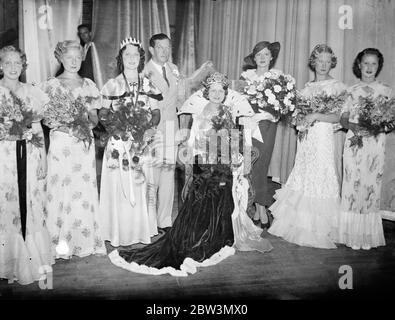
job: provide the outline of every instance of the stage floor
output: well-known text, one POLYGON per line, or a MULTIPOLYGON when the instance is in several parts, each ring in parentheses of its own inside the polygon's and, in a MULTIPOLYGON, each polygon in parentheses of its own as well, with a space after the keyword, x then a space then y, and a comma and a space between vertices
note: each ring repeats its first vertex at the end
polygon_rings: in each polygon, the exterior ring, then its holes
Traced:
MULTIPOLYGON (((395 222, 383 220, 385 236, 387 245, 376 249, 355 251, 342 245, 330 250, 301 247, 271 235, 264 230, 262 236, 270 240, 274 248, 271 252, 262 254, 258 252, 238 252, 217 265, 198 269, 198 273, 185 277, 177 278, 169 275, 153 276, 132 273, 117 267, 111 263, 107 256, 91 256, 84 258, 75 257, 70 260, 58 260, 53 267, 52 289, 41 290, 38 282, 25 286, 16 283, 8 284, 7 280, 0 280, 0 299, 37 299, 41 300, 54 299, 139 299, 154 301, 178 300, 197 301, 201 299, 215 300, 297 299, 354 299, 361 298, 368 299, 395 298, 394 290, 395 286, 395 222), (343 274, 338 271, 343 266, 350 266, 352 270, 353 290, 343 290, 339 288, 339 280, 343 274)), ((177 185, 173 213, 173 220, 177 214, 178 201, 177 190, 181 184, 177 185)), ((272 193, 281 186, 269 179, 272 193)), ((109 251, 114 250, 107 241, 106 246, 109 251)), ((183 173, 178 170, 176 177, 183 173)))
POLYGON ((6 280, 0 280, 0 299, 135 299, 157 301, 174 300, 221 299, 231 300, 236 299, 248 300, 263 299, 348 299, 365 298, 369 299, 394 298, 395 294, 390 292, 395 286, 395 223, 391 221, 383 221, 387 246, 376 249, 355 251, 344 246, 330 250, 301 247, 267 234, 265 230, 263 235, 270 240, 274 248, 271 252, 263 254, 256 252, 238 252, 217 265, 199 269, 196 274, 183 278, 178 278, 167 275, 159 276, 152 276, 132 273, 112 265, 106 256, 91 256, 84 258, 74 258, 69 261, 60 260, 53 267, 53 289, 41 290, 37 282, 30 285, 8 284, 6 280), (340 290, 339 285, 340 274, 338 269, 345 264, 352 268, 353 290, 340 290))

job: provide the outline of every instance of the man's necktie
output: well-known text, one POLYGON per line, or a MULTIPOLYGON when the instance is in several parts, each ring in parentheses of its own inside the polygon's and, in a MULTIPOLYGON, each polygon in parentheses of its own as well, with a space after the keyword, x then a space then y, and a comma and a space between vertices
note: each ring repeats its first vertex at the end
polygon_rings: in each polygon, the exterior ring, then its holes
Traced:
POLYGON ((162 68, 163 76, 168 86, 170 87, 170 84, 168 79, 166 75, 166 73, 165 66, 162 66, 162 68))

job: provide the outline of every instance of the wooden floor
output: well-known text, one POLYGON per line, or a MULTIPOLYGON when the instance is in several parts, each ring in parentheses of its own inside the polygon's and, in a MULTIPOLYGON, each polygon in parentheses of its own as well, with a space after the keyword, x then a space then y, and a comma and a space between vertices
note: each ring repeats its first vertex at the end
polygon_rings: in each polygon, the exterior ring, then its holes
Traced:
MULTIPOLYGON (((395 222, 383 220, 387 246, 376 249, 356 251, 341 245, 336 249, 329 250, 300 247, 273 236, 264 231, 262 235, 271 241, 274 248, 271 252, 263 254, 256 252, 238 252, 217 265, 199 269, 196 274, 183 278, 178 278, 167 275, 159 276, 151 276, 132 273, 112 265, 107 256, 91 256, 84 258, 74 258, 68 261, 60 260, 53 266, 53 290, 40 290, 38 283, 25 286, 17 284, 8 284, 6 280, 0 280, 0 299, 141 299, 153 301, 204 299, 241 299, 245 300, 266 299, 358 299, 363 298, 370 299, 395 298, 395 293, 391 293, 395 287, 395 222), (339 268, 344 265, 351 266, 353 273, 353 290, 341 290, 338 285, 340 277, 339 268)), ((272 190, 278 187, 273 182, 272 190)))

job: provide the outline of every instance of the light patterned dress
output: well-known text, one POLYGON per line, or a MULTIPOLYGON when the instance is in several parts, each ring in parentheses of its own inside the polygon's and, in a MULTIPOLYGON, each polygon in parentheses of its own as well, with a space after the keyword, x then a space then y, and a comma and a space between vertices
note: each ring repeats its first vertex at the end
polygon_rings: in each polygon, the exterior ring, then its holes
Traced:
MULTIPOLYGON (((50 137, 50 144, 48 154, 48 171, 46 185, 47 189, 46 210, 46 219, 52 242, 52 252, 54 257, 68 259, 74 255, 82 257, 94 254, 105 254, 106 250, 100 232, 98 203, 98 195, 96 175, 96 165, 94 141, 90 146, 70 134, 57 130, 57 124, 44 117, 44 123, 51 128, 50 137)), ((85 98, 85 105, 88 111, 100 108, 100 95, 96 86, 91 80, 84 78, 82 86, 72 90, 65 86, 56 78, 51 78, 42 84, 43 89, 48 93, 58 90, 71 93, 74 98, 81 96, 85 98)))
MULTIPOLYGON (((347 133, 343 157, 343 174, 342 197, 341 201, 342 211, 339 218, 339 242, 356 249, 369 249, 373 247, 384 246, 385 241, 380 210, 380 198, 385 156, 385 143, 386 135, 382 133, 376 136, 363 136, 363 145, 360 149, 356 146, 350 147, 350 138, 355 135, 350 129, 347 133)), ((358 97, 366 97, 370 95, 374 98, 379 95, 383 95, 389 97, 392 93, 389 87, 377 81, 375 81, 369 84, 360 82, 349 88, 352 98, 349 104, 348 102, 343 111, 350 112, 349 122, 358 123, 358 97)))
MULTIPOLYGON (((21 229, 21 220, 19 206, 18 184, 16 154, 16 141, 10 141, 6 138, 0 141, 0 242, 0 278, 5 278, 11 282, 15 280, 24 285, 45 278, 45 273, 52 270, 51 266, 54 262, 50 249, 50 238, 44 222, 44 202, 45 198, 44 185, 44 179, 38 179, 38 170, 41 160, 40 150, 31 143, 26 142, 26 171, 26 201, 27 205, 26 234, 24 241, 21 229)), ((28 84, 22 84, 16 95, 31 109, 39 115, 42 110, 44 104, 48 101, 48 97, 38 88, 28 84)), ((9 93, 8 89, 0 87, 0 96, 9 93)))
MULTIPOLYGON (((335 164, 334 130, 337 126, 331 123, 317 121, 308 130, 307 136, 303 140, 298 142, 294 167, 286 183, 281 189, 276 191, 275 197, 276 201, 270 208, 274 217, 273 225, 267 231, 274 235, 279 236, 290 242, 305 246, 330 249, 335 247, 337 217, 340 210, 340 189, 335 164)), ((342 82, 333 79, 316 82, 308 82, 301 92, 303 96, 310 97, 324 92, 329 95, 334 94, 339 94, 347 88, 342 82)))
MULTIPOLYGON (((151 158, 146 154, 140 157, 140 163, 143 169, 142 173, 131 168, 132 160, 130 151, 133 138, 124 141, 118 137, 110 137, 105 150, 103 159, 100 194, 100 211, 103 239, 110 241, 112 246, 122 246, 143 243, 147 244, 151 242, 151 237, 158 234, 156 215, 156 195, 152 191, 152 184, 148 183, 147 176, 153 173, 149 171, 154 167, 150 164, 151 158)), ((121 98, 125 98, 125 101, 136 103, 136 99, 141 103, 142 107, 153 110, 158 108, 157 100, 145 94, 151 90, 151 86, 146 87, 148 78, 142 78, 144 85, 138 90, 137 85, 128 87, 122 75, 108 81, 101 90, 103 98, 103 107, 117 110, 121 98), (129 94, 129 88, 133 93, 133 98, 129 94)))

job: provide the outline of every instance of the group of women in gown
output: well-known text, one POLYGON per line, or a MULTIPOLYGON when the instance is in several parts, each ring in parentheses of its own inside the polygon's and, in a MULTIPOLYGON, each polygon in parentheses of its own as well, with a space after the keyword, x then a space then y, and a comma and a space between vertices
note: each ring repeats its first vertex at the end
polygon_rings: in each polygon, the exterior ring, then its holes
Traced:
POLYGON ((21 107, 10 100, 14 96, 22 100, 25 108, 34 112, 34 121, 29 130, 41 137, 41 147, 24 138, 2 133, 5 127, 1 126, 0 146, 3 153, 0 166, 3 179, 0 184, 1 195, 0 208, 0 277, 23 284, 45 279, 57 258, 69 259, 73 256, 83 257, 93 254, 103 255, 107 253, 104 240, 110 240, 115 246, 140 242, 149 243, 150 237, 157 233, 156 226, 148 216, 144 172, 140 176, 131 170, 132 161, 129 152, 133 138, 125 139, 120 132, 111 136, 107 145, 102 174, 103 180, 100 201, 97 187, 95 150, 92 129, 98 122, 98 110, 102 110, 101 116, 105 117, 109 108, 113 111, 130 103, 135 107, 144 109, 147 120, 152 127, 158 124, 160 117, 156 102, 161 96, 147 79, 142 76, 145 54, 139 42, 133 41, 121 46, 118 58, 120 76, 109 80, 101 93, 91 80, 78 76, 84 50, 77 41, 64 41, 57 44, 54 54, 61 65, 63 72, 55 78, 51 78, 37 86, 21 83, 18 79, 27 66, 25 54, 11 46, 0 49, 0 63, 3 77, 0 81, 1 107, 1 119, 7 119, 9 112, 18 113, 21 107), (48 153, 44 147, 44 138, 40 121, 50 129, 48 153), (117 152, 120 157, 112 158, 117 152))
POLYGON ((275 220, 267 232, 299 245, 321 248, 336 248, 336 242, 357 249, 368 249, 385 245, 385 241, 380 210, 380 199, 385 151, 385 131, 376 136, 370 135, 363 135, 363 146, 359 147, 352 144, 350 139, 359 132, 358 117, 360 107, 359 98, 368 96, 375 98, 380 95, 388 98, 392 97, 392 89, 376 80, 383 66, 383 57, 378 49, 368 48, 360 52, 354 61, 353 72, 360 82, 348 88, 342 83, 330 76, 330 70, 336 66, 337 59, 331 48, 326 45, 317 45, 312 52, 308 65, 315 74, 314 80, 307 83, 301 93, 306 97, 312 97, 325 93, 329 95, 337 95, 347 90, 348 96, 340 112, 323 114, 313 113, 306 116, 306 120, 309 125, 307 137, 298 142, 294 167, 286 183, 281 189, 276 191, 274 204, 269 208, 275 220), (348 130, 344 147, 343 160, 344 173, 342 181, 339 182, 336 174, 334 144, 334 132, 339 122, 348 130))
MULTIPOLYGON (((156 222, 147 209, 147 177, 154 162, 150 153, 133 154, 135 140, 123 132, 112 133, 108 140, 103 161, 100 201, 97 189, 95 151, 91 131, 100 118, 104 122, 121 107, 147 110, 149 127, 155 128, 161 118, 157 103, 162 95, 143 74, 145 52, 137 39, 127 38, 121 44, 118 59, 119 76, 108 81, 100 92, 93 82, 78 75, 83 54, 80 44, 74 41, 59 42, 54 54, 64 68, 64 73, 37 86, 21 83, 18 78, 27 66, 25 54, 13 47, 6 47, 0 50, 2 113, 7 101, 19 98, 28 109, 34 111, 34 119, 29 130, 43 138, 40 120, 51 129, 49 151, 25 137, 0 134, 1 161, 0 204, 0 277, 26 284, 45 278, 57 258, 83 257, 92 254, 106 254, 105 240, 117 247, 137 243, 149 244, 141 248, 111 250, 109 258, 115 265, 137 273, 183 276, 196 272, 196 267, 213 265, 234 254, 235 250, 267 252, 273 249, 268 240, 261 236, 261 231, 247 215, 249 190, 254 189, 256 209, 254 220, 260 220, 264 226, 269 226, 269 209, 275 218, 268 231, 296 244, 322 248, 336 248, 335 243, 342 243, 355 249, 385 245, 379 205, 384 156, 385 132, 375 136, 364 136, 362 149, 351 146, 349 140, 358 130, 358 98, 362 96, 391 96, 391 89, 375 80, 383 65, 383 57, 377 49, 365 49, 356 57, 353 73, 362 81, 349 88, 328 74, 336 64, 336 57, 327 45, 319 45, 314 48, 308 64, 315 74, 315 79, 307 83, 301 94, 309 98, 322 93, 337 94, 347 89, 350 95, 340 114, 310 114, 305 118, 309 126, 307 137, 298 143, 295 164, 286 184, 276 192, 274 205, 268 193, 267 172, 275 139, 277 116, 268 108, 255 109, 243 95, 229 88, 229 81, 223 74, 213 73, 206 78, 201 89, 188 98, 179 112, 192 114, 192 126, 188 138, 183 145, 193 166, 193 181, 171 229, 152 244, 151 237, 157 234, 156 222), (215 118, 233 125, 226 129, 229 138, 231 129, 243 132, 243 145, 254 145, 259 151, 258 160, 253 164, 251 185, 244 174, 249 148, 241 148, 226 162, 221 155, 207 148, 208 141, 219 132, 215 118), (348 131, 343 157, 344 175, 341 188, 335 171, 333 129, 340 122, 348 131), (76 125, 64 119, 76 109, 88 125, 88 135, 83 135, 76 125), (245 133, 251 129, 252 135, 245 133)), ((272 73, 283 74, 274 68, 281 44, 261 41, 247 57, 241 79, 263 81, 272 73)))
POLYGON ((31 134, 20 136, 5 135, 1 137, 0 143, 4 156, 1 160, 0 207, 0 277, 23 284, 45 279, 48 273, 52 272, 52 266, 57 258, 69 259, 74 255, 84 257, 93 254, 107 254, 99 226, 99 203, 96 180, 96 163, 93 138, 91 130, 97 123, 96 110, 101 108, 101 98, 99 90, 91 80, 81 78, 78 74, 82 59, 83 49, 77 41, 60 41, 55 50, 55 56, 64 67, 64 72, 56 78, 51 78, 37 86, 21 83, 18 79, 27 66, 25 54, 11 46, 0 49, 0 61, 3 77, 0 81, 2 101, 1 111, 8 110, 11 118, 23 110, 33 112, 33 124, 26 123, 23 129, 31 134), (87 135, 69 122, 72 112, 78 112, 79 117, 78 121, 87 123, 87 135), (48 153, 46 152, 41 121, 50 128, 50 143, 48 153), (30 138, 33 134, 41 140, 35 142, 30 138), (14 104, 12 109, 9 105, 10 101, 14 104), (19 103, 14 97, 20 98, 19 103))

